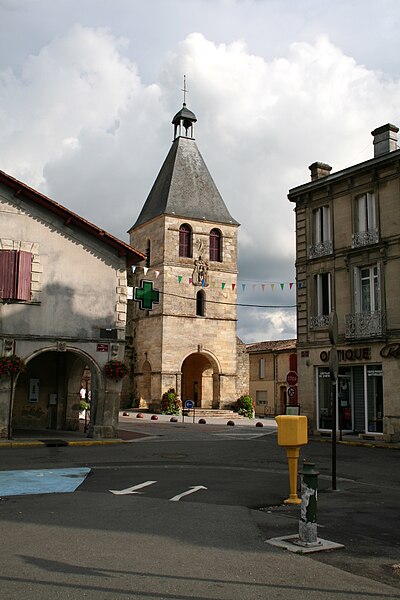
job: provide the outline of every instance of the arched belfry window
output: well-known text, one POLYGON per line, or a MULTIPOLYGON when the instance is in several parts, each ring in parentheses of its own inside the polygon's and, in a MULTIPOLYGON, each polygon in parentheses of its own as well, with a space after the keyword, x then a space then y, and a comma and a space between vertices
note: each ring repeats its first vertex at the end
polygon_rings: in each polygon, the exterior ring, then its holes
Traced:
POLYGON ((206 295, 204 291, 205 290, 199 290, 196 295, 196 315, 199 316, 205 316, 205 311, 206 295))
POLYGON ((191 227, 187 224, 182 224, 179 229, 179 257, 192 257, 192 231, 191 227))
POLYGON ((210 233, 210 260, 213 261, 222 262, 222 235, 220 230, 216 229, 212 229, 210 233))

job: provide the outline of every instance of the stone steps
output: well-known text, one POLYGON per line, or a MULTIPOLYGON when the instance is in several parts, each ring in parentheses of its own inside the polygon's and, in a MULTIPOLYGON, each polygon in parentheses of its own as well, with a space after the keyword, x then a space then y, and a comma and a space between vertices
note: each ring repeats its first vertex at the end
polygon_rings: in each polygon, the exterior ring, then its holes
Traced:
MULTIPOLYGON (((245 419, 247 418, 231 410, 223 409, 209 409, 199 408, 195 407, 195 414, 196 418, 216 418, 236 420, 241 419, 245 419)), ((188 410, 184 409, 185 416, 193 417, 193 409, 188 410)))

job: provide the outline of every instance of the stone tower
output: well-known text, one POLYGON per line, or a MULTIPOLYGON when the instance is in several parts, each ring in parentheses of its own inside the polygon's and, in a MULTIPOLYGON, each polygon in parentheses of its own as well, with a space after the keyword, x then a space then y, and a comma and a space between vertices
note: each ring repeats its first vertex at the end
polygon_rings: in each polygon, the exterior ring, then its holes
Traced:
POLYGON ((190 398, 201 408, 221 408, 230 406, 236 399, 236 345, 237 222, 233 219, 224 203, 197 147, 193 134, 194 123, 198 120, 185 104, 173 119, 174 131, 173 143, 137 220, 129 232, 131 244, 147 256, 146 263, 136 269, 133 278, 136 298, 142 299, 141 303, 133 302, 131 321, 133 344, 135 350, 134 369, 135 395, 141 407, 156 408, 164 392, 171 388, 175 389, 183 401, 190 398))

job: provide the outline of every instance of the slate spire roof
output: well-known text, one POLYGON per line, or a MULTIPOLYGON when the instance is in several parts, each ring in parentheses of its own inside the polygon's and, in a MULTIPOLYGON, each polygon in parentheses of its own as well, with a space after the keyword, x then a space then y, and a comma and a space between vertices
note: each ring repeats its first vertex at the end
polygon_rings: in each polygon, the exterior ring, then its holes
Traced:
POLYGON ((193 123, 197 121, 195 114, 188 110, 184 104, 182 109, 175 116, 172 122, 175 128, 175 139, 135 224, 132 229, 147 222, 156 217, 165 214, 190 219, 196 219, 209 221, 217 223, 238 225, 229 212, 209 172, 193 138, 182 134, 185 129, 186 133, 193 131, 193 123))

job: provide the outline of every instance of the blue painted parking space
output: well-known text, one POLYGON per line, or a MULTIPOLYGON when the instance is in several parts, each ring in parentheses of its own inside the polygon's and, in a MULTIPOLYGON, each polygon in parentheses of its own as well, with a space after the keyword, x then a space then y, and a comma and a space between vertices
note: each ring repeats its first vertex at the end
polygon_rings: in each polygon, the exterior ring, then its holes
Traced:
POLYGON ((90 468, 61 468, 59 469, 22 470, 6 471, 0 471, 0 497, 34 494, 67 493, 74 492, 84 480, 90 471, 90 468))

